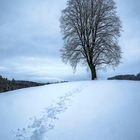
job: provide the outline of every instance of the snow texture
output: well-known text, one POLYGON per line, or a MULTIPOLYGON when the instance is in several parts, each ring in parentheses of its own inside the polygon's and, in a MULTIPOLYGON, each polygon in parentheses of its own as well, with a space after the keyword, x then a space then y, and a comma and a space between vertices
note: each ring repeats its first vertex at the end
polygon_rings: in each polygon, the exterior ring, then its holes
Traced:
POLYGON ((43 140, 45 134, 50 130, 54 128, 55 124, 54 125, 54 120, 58 120, 58 119, 57 115, 65 111, 70 104, 70 99, 74 94, 79 93, 82 89, 82 87, 78 87, 64 94, 66 95, 63 96, 58 98, 58 100, 55 104, 51 105, 47 108, 44 111, 39 118, 31 118, 31 123, 27 128, 19 129, 18 130, 14 139, 17 140, 43 140))
POLYGON ((128 81, 84 81, 82 82, 74 82, 59 84, 50 85, 38 87, 19 90, 14 91, 0 94, 0 139, 5 140, 94 140, 92 139, 101 140, 140 140, 140 120, 139 122, 140 114, 140 82, 128 81))

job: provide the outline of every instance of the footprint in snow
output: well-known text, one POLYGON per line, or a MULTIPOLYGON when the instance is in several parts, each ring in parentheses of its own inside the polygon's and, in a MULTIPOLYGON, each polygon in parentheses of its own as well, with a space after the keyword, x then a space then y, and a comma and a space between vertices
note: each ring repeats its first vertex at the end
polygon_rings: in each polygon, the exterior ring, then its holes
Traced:
POLYGON ((47 134, 47 132, 53 129, 54 129, 55 125, 54 121, 59 119, 58 116, 61 113, 65 112, 68 108, 70 105, 72 98, 76 93, 80 93, 83 89, 83 85, 80 87, 68 92, 63 96, 58 98, 58 102, 55 103, 46 108, 39 118, 33 117, 35 118, 31 118, 31 122, 30 123, 26 128, 18 129, 15 133, 15 135, 14 140, 43 140, 45 135, 47 134))

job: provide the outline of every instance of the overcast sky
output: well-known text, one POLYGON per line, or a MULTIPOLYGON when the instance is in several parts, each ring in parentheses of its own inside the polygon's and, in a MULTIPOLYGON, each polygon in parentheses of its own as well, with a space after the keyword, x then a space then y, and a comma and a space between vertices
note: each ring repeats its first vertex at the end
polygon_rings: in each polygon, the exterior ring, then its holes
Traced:
MULTIPOLYGON (((61 15, 61 11, 66 7, 66 0, 7 0, 0 0, 0 75, 10 78, 28 80, 43 81, 65 79, 63 80, 89 79, 90 75, 86 70, 86 68, 78 68, 77 72, 74 74, 71 67, 62 63, 59 50, 63 47, 63 43, 62 36, 60 32, 60 27, 59 19, 61 15)), ((123 54, 122 62, 116 70, 100 71, 98 73, 99 78, 106 78, 117 74, 136 73, 140 72, 140 0, 115 0, 117 4, 118 9, 117 10, 122 22, 123 27, 123 31, 120 40, 120 44, 122 48, 123 54)))

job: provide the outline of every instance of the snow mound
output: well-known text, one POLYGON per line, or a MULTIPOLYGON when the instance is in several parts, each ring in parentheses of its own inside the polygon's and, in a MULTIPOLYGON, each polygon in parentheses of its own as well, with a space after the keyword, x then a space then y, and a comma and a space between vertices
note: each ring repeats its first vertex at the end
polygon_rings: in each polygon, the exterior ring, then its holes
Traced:
POLYGON ((83 81, 81 82, 73 82, 58 84, 42 86, 33 88, 23 89, 5 93, 0 95, 0 139, 5 140, 95 140, 140 140, 140 120, 139 122, 140 114, 140 82, 132 81, 83 81))

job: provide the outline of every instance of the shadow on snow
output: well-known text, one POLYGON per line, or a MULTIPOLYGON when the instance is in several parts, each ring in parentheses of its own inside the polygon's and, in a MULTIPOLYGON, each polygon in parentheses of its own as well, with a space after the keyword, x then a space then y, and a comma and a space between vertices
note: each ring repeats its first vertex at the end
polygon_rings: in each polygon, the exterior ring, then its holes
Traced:
POLYGON ((58 117, 59 114, 65 112, 71 104, 72 98, 75 94, 80 93, 83 89, 83 85, 82 85, 77 88, 72 90, 64 94, 66 95, 59 97, 57 102, 53 104, 46 108, 39 118, 37 118, 35 117, 30 119, 31 122, 30 123, 26 128, 18 129, 15 133, 14 140, 43 140, 43 138, 47 138, 47 132, 53 129, 54 129, 55 125, 55 120, 56 120, 60 119, 58 117))

